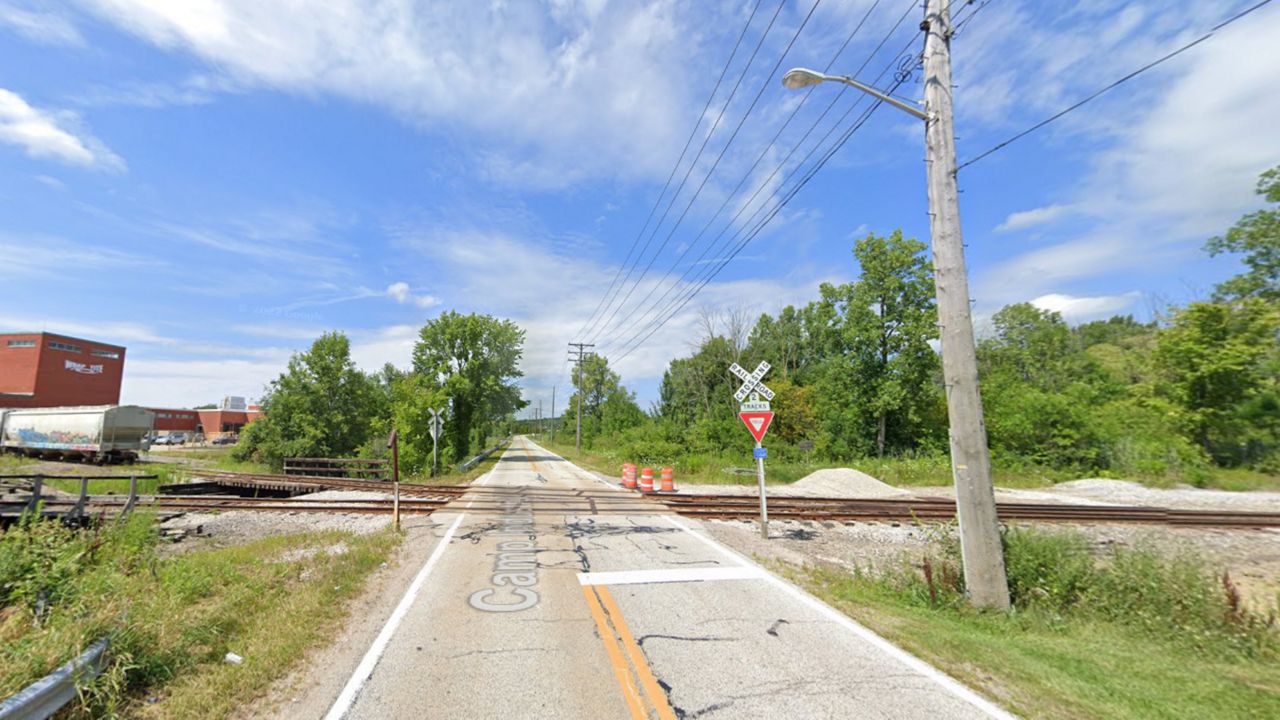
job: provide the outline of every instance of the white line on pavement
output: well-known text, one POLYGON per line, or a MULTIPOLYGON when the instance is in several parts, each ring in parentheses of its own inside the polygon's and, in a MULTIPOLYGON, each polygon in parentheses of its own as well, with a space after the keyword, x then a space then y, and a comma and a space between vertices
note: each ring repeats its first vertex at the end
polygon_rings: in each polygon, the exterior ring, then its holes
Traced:
POLYGON ((668 520, 674 525, 718 552, 736 561, 743 567, 754 567, 759 569, 761 578, 772 584, 801 602, 937 684, 949 692, 991 717, 1000 720, 1017 720, 1015 716, 992 703, 968 687, 941 671, 899 647, 808 593, 759 566, 750 560, 715 540, 698 532, 673 516, 668 516, 668 520))
MULTIPOLYGON (((324 720, 341 720, 350 709, 360 691, 369 679, 396 630, 418 595, 428 576, 446 549, 466 514, 459 513, 415 578, 377 637, 326 716, 324 720)), ((485 485, 494 473, 492 470, 474 484, 485 485)), ((465 506, 468 510, 475 501, 473 497, 465 506)))
POLYGON ((761 579, 764 575, 763 569, 747 566, 731 567, 679 568, 648 570, 599 572, 578 573, 578 578, 581 585, 611 585, 734 580, 761 579))

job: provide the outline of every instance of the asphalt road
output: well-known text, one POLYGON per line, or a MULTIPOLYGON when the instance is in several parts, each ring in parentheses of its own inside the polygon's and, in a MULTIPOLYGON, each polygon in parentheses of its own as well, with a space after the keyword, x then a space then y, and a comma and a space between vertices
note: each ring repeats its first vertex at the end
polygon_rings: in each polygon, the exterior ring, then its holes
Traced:
POLYGON ((435 512, 434 549, 362 658, 341 686, 318 686, 330 718, 896 718, 961 718, 1006 717, 1003 712, 961 685, 852 622, 844 616, 712 540, 691 521, 678 518, 632 492, 616 488, 520 437, 491 472, 446 511, 435 512))

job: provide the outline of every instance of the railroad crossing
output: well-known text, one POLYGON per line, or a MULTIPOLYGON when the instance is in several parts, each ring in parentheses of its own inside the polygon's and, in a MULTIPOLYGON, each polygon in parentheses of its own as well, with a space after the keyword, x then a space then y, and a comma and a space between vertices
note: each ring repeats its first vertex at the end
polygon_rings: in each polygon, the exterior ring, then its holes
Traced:
POLYGON ((671 718, 717 714, 727 717, 824 717, 963 718, 1006 717, 1002 709, 709 537, 696 521, 683 520, 650 498, 624 491, 519 437, 492 471, 431 517, 432 523, 416 540, 433 548, 395 607, 368 627, 352 628, 334 644, 361 651, 332 665, 280 717, 372 718, 403 717, 510 718, 514 717, 671 718))

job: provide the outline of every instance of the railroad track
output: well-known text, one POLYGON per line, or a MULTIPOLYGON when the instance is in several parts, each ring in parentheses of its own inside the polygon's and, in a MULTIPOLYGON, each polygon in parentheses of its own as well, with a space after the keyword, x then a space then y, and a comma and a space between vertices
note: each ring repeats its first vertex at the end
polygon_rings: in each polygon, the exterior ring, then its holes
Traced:
MULTIPOLYGON (((305 500, 286 498, 238 498, 202 495, 190 496, 139 496, 132 507, 168 511, 199 512, 231 511, 384 514, 393 512, 393 501, 388 499, 353 500, 339 499, 323 499, 305 500)), ((84 506, 86 513, 120 510, 127 506, 127 500, 119 496, 90 496, 84 506)), ((407 514, 424 514, 432 512, 446 504, 447 500, 401 498, 400 511, 407 514)), ((76 507, 77 501, 73 499, 44 499, 43 504, 47 510, 61 511, 76 507)))
MULTIPOLYGON (((1280 513, 1191 510, 1158 507, 997 502, 999 519, 1042 522, 1151 524, 1190 527, 1262 528, 1280 527, 1280 513)), ((891 499, 865 499, 775 496, 768 499, 770 517, 778 520, 921 522, 949 522, 956 517, 955 501, 943 498, 891 499)), ((706 519, 753 519, 758 517, 758 499, 749 495, 678 494, 647 494, 644 498, 684 516, 706 519)), ((290 485, 308 487, 391 492, 391 484, 385 481, 286 475, 236 473, 225 471, 198 471, 191 474, 221 483, 267 487, 290 485)), ((463 486, 420 485, 401 483, 402 507, 417 497, 437 508, 469 491, 483 503, 486 496, 510 493, 509 489, 463 486)), ((589 490, 545 490, 531 488, 524 491, 547 502, 587 498, 606 507, 613 503, 635 502, 639 495, 589 490)), ((247 509, 297 510, 297 500, 254 500, 264 506, 247 509)), ((333 508, 355 507, 354 512, 379 512, 359 503, 391 501, 334 501, 333 508)))
MULTIPOLYGON (((1017 503, 996 503, 1000 520, 1022 520, 1057 522, 1161 524, 1179 526, 1260 528, 1280 526, 1280 512, 1272 513, 1190 510, 1156 507, 1017 503)), ((767 500, 770 518, 845 521, 948 521, 955 518, 956 509, 954 501, 942 498, 902 499, 868 499, 776 497, 767 500)), ((658 500, 682 515, 711 519, 748 519, 759 517, 758 499, 749 496, 697 495, 661 495, 658 500)))

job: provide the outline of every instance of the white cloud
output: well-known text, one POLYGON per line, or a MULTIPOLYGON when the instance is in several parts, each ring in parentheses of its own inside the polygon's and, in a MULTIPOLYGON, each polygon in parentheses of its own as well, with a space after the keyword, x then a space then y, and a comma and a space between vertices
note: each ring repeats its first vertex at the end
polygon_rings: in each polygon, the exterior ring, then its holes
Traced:
POLYGON ((28 9, 23 3, 7 2, 0 2, 0 25, 5 25, 27 38, 40 44, 70 46, 84 46, 84 40, 72 21, 62 14, 45 9, 37 10, 28 9))
POLYGON ((0 257, 5 259, 0 264, 0 278, 28 278, 34 276, 65 276, 70 268, 81 270, 106 270, 124 268, 160 268, 169 265, 165 261, 101 247, 71 242, 62 238, 50 236, 17 235, 0 231, 0 257))
POLYGON ((700 33, 691 32, 687 15, 696 14, 701 22, 723 13, 735 17, 739 9, 701 8, 670 1, 603 3, 481 3, 418 4, 395 0, 329 0, 299 12, 293 5, 246 0, 206 0, 178 3, 161 0, 80 0, 90 11, 162 48, 191 53, 234 82, 247 87, 267 87, 300 94, 327 93, 390 110, 410 124, 435 129, 481 131, 499 152, 477 151, 488 175, 508 181, 554 187, 595 175, 651 176, 669 169, 686 116, 687 63, 699 52, 700 33))
POLYGON ((90 134, 68 128, 77 124, 77 118, 73 114, 43 111, 33 107, 17 94, 0 87, 0 141, 21 147, 33 158, 54 160, 67 164, 97 169, 120 171, 125 169, 124 162, 90 134))
POLYGON ((1068 323, 1078 323, 1100 318, 1109 317, 1131 307, 1142 298, 1142 293, 1135 291, 1117 295, 1108 295, 1088 297, 1080 297, 1057 293, 1044 295, 1031 300, 1031 304, 1038 308, 1059 313, 1068 323))
POLYGON ((412 293, 409 284, 404 282, 396 282, 388 286, 385 293, 401 304, 411 304, 424 309, 437 305, 441 302, 438 298, 428 295, 416 295, 412 293))
POLYGON ((1072 211, 1072 207, 1065 205, 1055 204, 1029 210, 1011 213, 1002 223, 995 228, 995 232, 1007 232, 1021 230, 1039 225, 1043 225, 1058 219, 1072 211))

